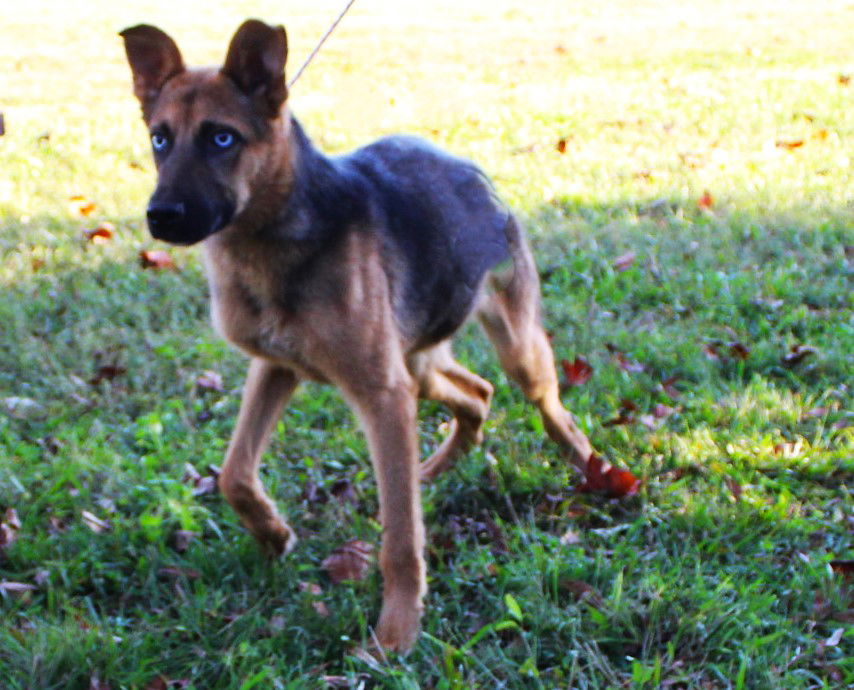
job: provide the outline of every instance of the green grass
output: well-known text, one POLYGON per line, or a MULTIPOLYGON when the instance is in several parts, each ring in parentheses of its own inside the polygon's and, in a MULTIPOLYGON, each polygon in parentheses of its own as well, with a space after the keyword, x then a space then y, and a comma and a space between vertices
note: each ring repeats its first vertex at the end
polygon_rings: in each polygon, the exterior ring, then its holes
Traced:
MULTIPOLYGON (((15 508, 22 523, 15 542, 0 552, 0 581, 36 584, 25 596, 0 595, 0 677, 7 688, 89 688, 93 676, 113 688, 144 688, 159 676, 197 688, 323 688, 329 675, 352 687, 443 688, 543 687, 832 688, 854 683, 851 585, 829 562, 852 559, 852 316, 850 300, 854 118, 850 39, 854 8, 848 2, 507 2, 359 3, 292 93, 293 108, 320 146, 337 153, 394 130, 418 133, 481 164, 528 225, 541 271, 547 323, 559 358, 586 357, 596 369, 590 382, 563 395, 598 449, 643 478, 640 496, 616 501, 575 492, 578 481, 543 436, 539 419, 505 378, 480 333, 466 328, 456 345, 461 360, 497 385, 485 445, 424 492, 430 583, 423 635, 411 656, 371 666, 351 653, 369 637, 379 607, 380 577, 333 587, 319 563, 349 537, 379 543, 376 494, 363 439, 337 392, 305 385, 285 414, 266 458, 263 479, 302 538, 296 551, 283 561, 266 562, 219 495, 195 495, 183 467, 219 464, 236 414, 245 361, 215 336, 208 322, 205 284, 196 250, 172 250, 179 272, 141 270, 137 252, 154 247, 141 218, 155 176, 117 31, 139 20, 159 24, 174 35, 190 63, 217 63, 238 23, 250 15, 288 24, 294 70, 341 3, 180 3, 37 2, 11 12, 0 27, 0 103, 7 129, 0 146, 0 510, 15 508), (627 398, 642 416, 660 402, 677 410, 654 424, 607 425, 627 398), (115 240, 105 245, 88 244, 80 234, 103 220, 116 225, 115 240), (209 368, 223 375, 225 393, 199 391, 195 378, 209 368), (342 478, 351 482, 353 501, 319 500, 307 488, 327 494, 342 478), (633 374, 615 366, 607 342, 646 368, 633 374), (69 211, 68 199, 80 194, 98 205, 90 219, 69 211), (790 368, 781 359, 796 344, 818 350, 790 368), (102 365, 119 365, 126 373, 91 385, 102 365), (174 548, 179 529, 198 533, 185 552, 174 548), (110 522, 109 531, 92 532, 81 511, 110 522), (38 406, 10 415, 11 397, 33 400, 38 406), (615 271, 614 258, 634 251, 629 270, 615 271), (734 341, 750 349, 745 360, 730 354, 734 341), (675 375, 678 398, 660 387, 675 375), (703 351, 717 341, 718 360, 703 351), (708 190, 712 209, 697 205, 708 190)), ((422 406, 422 452, 435 446, 446 411, 422 406)))

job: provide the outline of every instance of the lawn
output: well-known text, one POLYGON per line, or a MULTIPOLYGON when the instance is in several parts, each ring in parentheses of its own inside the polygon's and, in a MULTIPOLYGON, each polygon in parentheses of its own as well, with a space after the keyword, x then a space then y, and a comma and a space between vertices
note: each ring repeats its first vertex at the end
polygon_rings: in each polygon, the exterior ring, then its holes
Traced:
MULTIPOLYGON (((580 481, 544 436, 538 416, 503 374, 480 331, 468 326, 455 343, 460 360, 496 385, 484 446, 423 491, 430 589, 421 637, 412 655, 371 663, 359 653, 377 617, 381 582, 374 566, 364 579, 334 584, 321 563, 348 539, 379 545, 376 490, 359 427, 335 390, 304 385, 284 415, 264 462, 263 480, 301 538, 297 549, 281 562, 265 559, 212 484, 237 413, 246 361, 212 332, 198 250, 161 246, 148 236, 142 217, 155 173, 117 30, 144 20, 172 33, 190 64, 218 63, 237 24, 250 15, 287 24, 294 72, 342 2, 123 3, 34 0, 6 13, 0 28, 0 292, 0 685, 10 689, 197 688, 841 688, 854 684, 854 560, 851 276, 854 259, 854 70, 851 47, 854 7, 849 0, 662 1, 404 2, 360 0, 292 92, 292 109, 321 148, 340 153, 387 133, 407 130, 480 163, 528 227, 543 282, 545 319, 559 360, 589 362, 591 379, 566 385, 564 400, 601 453, 642 479, 639 495, 616 499, 577 491, 580 481), (141 250, 168 250, 175 268, 142 267, 141 250)), ((446 430, 446 410, 423 403, 420 439, 425 456, 446 430)))

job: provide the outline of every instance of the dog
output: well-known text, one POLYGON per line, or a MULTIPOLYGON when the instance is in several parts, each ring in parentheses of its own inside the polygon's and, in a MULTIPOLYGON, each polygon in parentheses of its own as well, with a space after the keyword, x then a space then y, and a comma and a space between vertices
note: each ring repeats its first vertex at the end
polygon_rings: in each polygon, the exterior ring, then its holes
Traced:
POLYGON ((328 157, 316 149, 290 111, 285 76, 287 37, 284 28, 249 19, 234 33, 222 68, 187 69, 175 42, 156 26, 140 25, 121 31, 144 121, 149 129, 158 178, 145 215, 152 236, 177 245, 201 244, 210 289, 212 317, 217 332, 251 358, 238 417, 218 482, 222 493, 259 544, 278 555, 292 550, 296 538, 259 482, 258 466, 269 436, 287 400, 302 379, 334 384, 355 412, 365 433, 378 485, 382 539, 379 561, 383 582, 382 606, 374 636, 382 649, 406 653, 417 639, 426 587, 420 485, 451 467, 472 445, 480 443, 494 388, 454 360, 449 338, 474 314, 496 349, 503 368, 541 412, 546 432, 583 472, 595 461, 606 468, 561 402, 552 349, 541 323, 538 273, 519 221, 497 196, 488 178, 474 165, 410 136, 389 136, 341 157, 328 157), (418 397, 441 402, 454 414, 448 435, 429 458, 419 464, 416 434, 418 397))

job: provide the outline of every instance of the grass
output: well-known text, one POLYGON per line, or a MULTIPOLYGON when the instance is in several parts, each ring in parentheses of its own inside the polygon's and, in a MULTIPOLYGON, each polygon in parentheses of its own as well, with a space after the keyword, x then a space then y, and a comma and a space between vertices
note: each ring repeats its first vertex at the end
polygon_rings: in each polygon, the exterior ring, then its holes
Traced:
MULTIPOLYGON (((281 562, 266 562, 219 495, 195 495, 184 466, 219 465, 237 410, 245 360, 215 337, 208 323, 205 284, 196 251, 172 250, 179 271, 142 270, 137 253, 156 246, 144 229, 141 212, 153 185, 153 168, 116 30, 141 20, 161 25, 176 37, 190 63, 220 61, 232 30, 248 15, 288 24, 294 70, 340 3, 170 3, 56 3, 37 0, 6 18, 0 29, 5 134, 0 142, 0 509, 15 508, 21 523, 13 543, 0 551, 0 581, 34 585, 32 592, 0 594, 0 674, 7 688, 218 688, 388 687, 397 688, 541 687, 830 688, 854 683, 851 582, 831 561, 852 560, 851 316, 852 166, 851 3, 837 2, 562 2, 359 3, 293 91, 293 108, 320 146, 339 153, 389 131, 413 131, 482 164, 528 225, 542 274, 546 319, 559 358, 587 357, 594 378, 563 396, 598 449, 643 478, 640 496, 616 501, 575 492, 579 480, 561 463, 534 413, 503 375, 480 334, 467 328, 456 344, 459 357, 498 388, 484 446, 424 492, 430 584, 422 638, 411 656, 370 666, 351 651, 369 637, 379 604, 380 578, 332 586, 319 563, 349 537, 379 543, 375 490, 364 442, 339 395, 319 386, 304 386, 285 414, 265 461, 264 480, 302 537, 298 550, 281 562), (90 244, 81 234, 104 220, 116 226, 112 243, 90 244), (223 392, 200 391, 195 379, 207 369, 223 376, 223 392), (645 368, 635 373, 616 366, 609 342, 645 368), (634 403, 633 423, 607 426, 625 400, 634 403), (790 367, 782 359, 797 344, 817 350, 790 367), (97 205, 88 218, 68 208, 75 194, 97 205), (82 511, 109 522, 109 530, 93 531, 82 511), (176 532, 196 532, 186 551, 176 548, 176 532), (636 259, 621 272, 613 260, 631 251, 636 259), (92 385, 104 365, 124 370, 92 385), (676 411, 649 418, 658 403, 676 411)), ((440 407, 422 406, 422 451, 433 448, 447 415, 440 407)))

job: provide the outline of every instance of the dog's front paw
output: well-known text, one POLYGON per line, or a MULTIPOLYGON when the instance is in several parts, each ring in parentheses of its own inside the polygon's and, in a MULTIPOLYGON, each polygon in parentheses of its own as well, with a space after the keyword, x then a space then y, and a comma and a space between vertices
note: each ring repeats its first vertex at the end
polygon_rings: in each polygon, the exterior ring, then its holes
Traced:
POLYGON ((422 606, 419 598, 412 602, 390 601, 384 604, 375 632, 376 639, 383 650, 406 654, 412 649, 420 633, 420 622, 422 606))
POLYGON ((297 537, 295 531, 286 523, 279 518, 276 522, 267 522, 263 529, 253 530, 253 533, 261 548, 266 552, 276 557, 285 555, 293 549, 297 541, 297 537))

